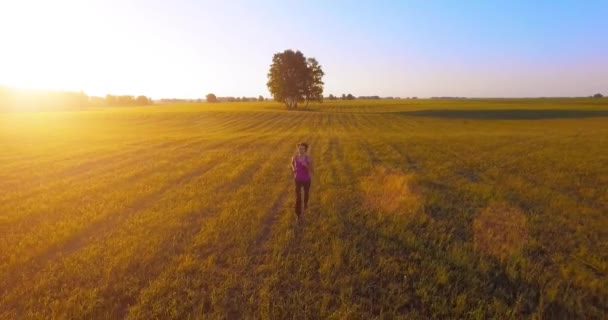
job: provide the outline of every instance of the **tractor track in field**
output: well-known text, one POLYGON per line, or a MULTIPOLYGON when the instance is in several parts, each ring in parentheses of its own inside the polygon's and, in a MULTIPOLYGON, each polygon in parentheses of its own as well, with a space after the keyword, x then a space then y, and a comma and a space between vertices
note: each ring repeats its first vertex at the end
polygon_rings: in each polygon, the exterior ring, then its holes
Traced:
MULTIPOLYGON (((156 154, 159 149, 162 152, 165 147, 178 145, 177 150, 186 149, 192 146, 205 142, 206 138, 194 141, 191 139, 184 139, 180 141, 166 141, 155 145, 133 148, 129 148, 126 151, 96 158, 76 165, 72 167, 60 170, 44 177, 44 181, 38 180, 31 182, 32 185, 39 185, 45 182, 59 179, 63 177, 77 178, 80 177, 85 178, 90 175, 92 169, 106 170, 125 165, 129 165, 147 159, 146 157, 156 154), (147 150, 153 150, 152 154, 142 154, 142 152, 147 150), (124 158, 128 160, 121 162, 116 162, 115 159, 122 159, 124 158)), ((92 154, 72 156, 67 158, 52 160, 53 162, 62 161, 68 161, 71 159, 89 158, 100 153, 90 153, 92 154)), ((237 116, 231 121, 237 124, 234 129, 237 131, 242 131, 237 125, 245 122, 250 119, 237 116)), ((12 184, 0 185, 0 188, 5 188, 10 189, 10 187, 18 184, 22 187, 22 182, 12 184)), ((263 123, 266 124, 274 119, 268 119, 263 123)), ((17 170, 27 168, 14 168, 17 170)), ((227 128, 221 127, 224 131, 227 128)), ((258 123, 253 126, 259 126, 258 123)), ((170 150, 171 153, 176 150, 170 150)), ((205 133, 209 133, 206 129, 205 133)))
MULTIPOLYGON (((255 302, 259 304, 262 299, 260 292, 265 281, 267 274, 264 267, 260 269, 261 266, 267 266, 272 265, 274 259, 273 255, 272 240, 276 234, 287 232, 288 225, 281 224, 281 214, 285 214, 294 215, 292 207, 287 208, 286 205, 287 200, 293 189, 293 181, 290 179, 289 183, 285 185, 275 198, 270 208, 267 210, 262 218, 260 229, 248 250, 248 264, 245 270, 235 269, 228 265, 222 265, 222 267, 231 270, 232 273, 253 279, 260 279, 253 283, 251 287, 246 287, 244 290, 249 293, 255 302)), ((319 129, 317 121, 312 125, 311 132, 315 132, 312 137, 306 139, 310 147, 319 150, 320 135, 316 129, 319 129)), ((294 247, 290 243, 281 249, 281 256, 293 254, 294 247)), ((310 201, 313 202, 315 198, 313 189, 311 185, 311 194, 310 201)), ((304 222, 306 221, 307 217, 311 212, 303 212, 304 222)), ((312 186, 319 182, 313 174, 312 186)), ((314 162, 315 157, 311 152, 310 155, 313 159, 313 166, 319 166, 314 162)), ((303 226, 301 221, 294 227, 299 228, 303 226)), ((316 120, 323 120, 319 116, 316 120)), ((324 155, 322 159, 326 159, 324 155)))
MULTIPOLYGON (((220 158, 214 158, 209 163, 205 163, 198 167, 185 173, 174 179, 170 180, 158 190, 151 193, 152 194, 145 195, 133 202, 126 211, 130 212, 135 211, 139 211, 148 207, 146 204, 155 198, 159 197, 167 191, 196 177, 204 174, 212 170, 224 160, 220 158)), ((133 182, 149 173, 147 172, 142 172, 133 176, 126 180, 121 181, 121 183, 128 183, 133 182)), ((215 144, 211 149, 196 150, 203 152, 212 151, 229 143, 229 141, 224 141, 215 144)), ((249 177, 256 170, 251 168, 244 173, 249 177)), ((226 181, 227 187, 234 186, 230 181, 226 181)), ((112 216, 115 214, 111 214, 107 216, 112 216)), ((240 174, 238 178, 242 178, 240 174)))
MULTIPOLYGON (((172 257, 176 257, 186 252, 188 246, 200 231, 204 221, 217 215, 217 208, 205 207, 196 210, 179 218, 179 225, 184 226, 175 231, 180 233, 179 244, 175 245, 170 249, 171 257, 166 259, 164 251, 157 253, 158 259, 152 259, 152 261, 166 261, 172 257)), ((245 185, 253 179, 267 161, 260 161, 253 162, 242 170, 239 174, 232 178, 225 180, 213 189, 213 193, 229 195, 234 192, 237 187, 245 185)), ((139 278, 143 279, 141 283, 140 289, 147 287, 147 282, 158 277, 167 268, 167 263, 164 263, 153 272, 148 272, 139 278)), ((125 297, 118 308, 117 318, 120 318, 126 315, 129 306, 136 302, 139 295, 125 297)), ((244 148, 249 152, 253 152, 257 147, 256 143, 244 148)), ((284 144, 290 137, 286 136, 276 142, 280 145, 284 144)), ((114 294, 105 290, 107 297, 115 296, 114 294)), ((71 252, 75 251, 79 248, 70 248, 71 252)), ((277 153, 277 157, 281 157, 281 153, 277 153)), ((83 242, 79 247, 85 246, 83 242)), ((182 183, 181 179, 176 183, 182 183)), ((219 162, 225 159, 218 159, 219 162)), ((188 181, 188 178, 183 179, 188 181)), ((197 175, 198 173, 191 175, 197 175)))
MULTIPOLYGON (((290 180, 275 199, 271 207, 267 211, 262 220, 262 228, 258 235, 254 241, 250 251, 252 251, 252 256, 260 256, 264 257, 267 253, 266 244, 270 239, 274 229, 276 228, 276 224, 279 220, 279 215, 281 211, 285 207, 285 203, 290 192, 289 191, 293 186, 293 182, 290 180)), ((308 140, 310 146, 316 146, 320 138, 316 137, 315 138, 308 140)), ((313 185, 316 181, 312 181, 313 185)), ((316 165, 313 161, 313 166, 316 165)), ((311 188, 311 193, 313 192, 311 188)))
MULTIPOLYGON (((179 229, 180 237, 179 244, 175 246, 171 252, 171 257, 178 257, 187 252, 188 246, 202 229, 204 221, 213 217, 217 216, 217 211, 210 208, 200 208, 194 212, 184 215, 179 225, 187 226, 179 229)), ((168 261, 153 272, 148 272, 145 276, 145 281, 141 281, 141 286, 137 288, 138 294, 125 298, 121 303, 117 311, 117 318, 123 318, 127 315, 129 306, 136 303, 142 290, 148 285, 148 281, 153 281, 159 277, 165 271, 170 264, 168 261)), ((222 194, 227 194, 234 191, 239 185, 242 186, 251 181, 259 170, 263 165, 261 161, 245 169, 244 176, 241 174, 231 181, 227 181, 216 187, 214 192, 222 194)), ((157 250, 159 256, 164 256, 164 250, 157 250)), ((158 261, 158 258, 153 258, 152 261, 158 261)))
MULTIPOLYGON (((190 171, 173 180, 169 181, 159 189, 151 193, 139 198, 119 213, 112 213, 105 216, 100 220, 88 225, 65 241, 52 246, 43 253, 30 259, 22 264, 24 266, 13 266, 12 269, 25 269, 30 268, 36 270, 40 270, 44 265, 48 261, 58 257, 67 255, 78 250, 86 245, 88 239, 101 230, 108 231, 129 217, 152 206, 155 202, 154 200, 162 195, 169 190, 209 171, 222 162, 218 159, 204 167, 200 167, 190 171)), ((4 284, 3 288, 5 292, 12 286, 4 284)), ((6 278, 11 278, 10 275, 17 272, 13 270, 8 272, 9 276, 6 278)))
MULTIPOLYGON (((512 165, 546 149, 552 145, 552 141, 546 138, 537 138, 524 141, 515 142, 503 148, 507 148, 512 146, 525 144, 533 141, 534 144, 525 148, 528 152, 520 152, 518 156, 513 156, 509 159, 498 164, 492 164, 479 168, 473 168, 468 164, 468 160, 453 151, 445 150, 435 147, 428 147, 431 149, 455 159, 461 163, 457 167, 462 168, 455 172, 455 173, 464 177, 470 181, 476 183, 485 181, 497 184, 502 183, 499 178, 487 172, 489 169, 494 168, 504 173, 507 168, 512 165)), ((593 203, 573 192, 559 188, 544 185, 528 177, 524 174, 510 171, 510 174, 519 178, 536 188, 546 189, 554 193, 561 194, 573 200, 590 208, 597 209, 602 209, 601 205, 593 203)), ((579 133, 564 137, 566 138, 577 137, 579 133)))
POLYGON ((380 159, 374 151, 366 144, 361 143, 363 144, 360 144, 360 147, 364 152, 371 165, 371 167, 376 167, 380 165, 381 161, 380 159))
POLYGON ((394 143, 387 143, 386 145, 390 147, 395 153, 399 155, 399 157, 403 160, 407 167, 407 171, 410 172, 415 172, 420 170, 421 169, 421 165, 406 151, 404 151, 405 147, 393 142, 394 143))
MULTIPOLYGON (((15 237, 15 232, 19 231, 18 227, 26 227, 31 230, 34 227, 43 223, 47 224, 56 222, 63 218, 59 217, 56 219, 49 219, 56 216, 54 215, 41 215, 45 212, 42 211, 37 214, 29 215, 9 225, 5 224, 1 226, 3 231, 15 237)), ((147 171, 139 172, 120 181, 121 184, 132 183, 145 177, 145 175, 151 173, 147 171)), ((182 179, 188 179, 191 175, 195 175, 200 171, 210 169, 206 166, 214 164, 210 162, 203 165, 205 166, 194 171, 182 179)), ((105 190, 113 186, 105 185, 92 191, 105 190)), ((141 206, 139 202, 144 201, 136 199, 133 206, 136 208, 141 206)), ((170 188, 170 186, 161 187, 161 191, 170 188)), ((142 195, 143 198, 148 199, 153 196, 142 195)), ((217 147, 228 142, 224 142, 214 145, 217 147)), ((107 217, 113 214, 103 215, 107 217)), ((74 199, 79 199, 79 197, 74 197, 74 199)), ((178 178, 177 183, 181 182, 178 178)), ((92 190, 88 190, 89 194, 92 190)), ((153 194, 157 196, 157 193, 153 194)))
MULTIPOLYGON (((31 229, 33 227, 43 222, 49 223, 47 216, 41 216, 46 212, 41 211, 39 212, 32 212, 26 216, 21 217, 21 219, 17 220, 15 223, 26 226, 31 229)), ((154 171, 154 168, 150 169, 145 169, 140 171, 117 182, 122 185, 132 183, 138 181, 142 179, 147 175, 154 171)), ((221 143, 217 143, 209 148, 198 150, 192 152, 193 155, 200 152, 209 152, 220 148, 228 143, 227 141, 222 141, 221 143)), ((87 189, 87 193, 98 192, 109 189, 114 187, 114 185, 100 185, 99 187, 88 190, 87 189)), ((75 195, 66 201, 77 200, 83 196, 79 195, 75 195)), ((2 227, 8 231, 12 230, 10 229, 11 224, 4 224, 2 227)))
POLYGON ((264 117, 267 114, 261 113, 255 113, 250 115, 253 117, 249 118, 242 119, 237 123, 242 126, 235 126, 234 130, 239 132, 256 131, 253 129, 258 129, 262 128, 267 129, 269 123, 276 122, 277 118, 279 118, 280 114, 273 115, 269 117, 264 117), (257 119, 263 117, 261 121, 257 119))
MULTIPOLYGON (((276 223, 279 219, 279 215, 284 208, 288 193, 289 188, 285 187, 274 200, 271 207, 266 212, 261 223, 261 230, 253 242, 250 256, 263 258, 268 252, 268 248, 266 248, 266 243, 270 240, 272 231, 276 223)), ((261 264, 260 260, 255 264, 261 264)))
MULTIPOLYGON (((277 279, 266 284, 272 286, 273 291, 282 296, 288 296, 293 292, 299 292, 312 284, 316 290, 336 299, 340 296, 340 291, 323 285, 323 279, 318 271, 305 275, 307 284, 303 283, 302 279, 296 277, 303 272, 301 264, 307 264, 306 270, 319 270, 321 262, 317 255, 311 257, 307 252, 318 252, 318 250, 330 250, 332 238, 341 239, 337 241, 350 242, 350 231, 345 228, 344 220, 350 220, 351 198, 336 195, 329 207, 320 206, 319 210, 324 214, 311 216, 315 218, 311 220, 299 231, 300 235, 290 240, 285 251, 286 256, 281 258, 288 262, 281 269, 277 279), (325 235, 315 236, 315 225, 331 223, 335 234, 325 235)), ((347 176, 355 171, 349 161, 344 161, 344 151, 339 138, 330 134, 322 136, 323 151, 320 155, 323 162, 319 177, 325 177, 330 181, 319 181, 318 184, 322 186, 319 190, 345 187, 356 182, 352 181, 353 176, 347 176)), ((260 287, 255 287, 255 295, 260 299, 258 291, 260 287)), ((324 253, 318 253, 321 257, 324 253)), ((303 315, 299 312, 298 316, 303 315)))
POLYGON ((353 179, 355 176, 354 172, 354 168, 350 164, 350 160, 346 156, 343 145, 339 138, 334 138, 333 144, 334 148, 334 152, 333 153, 336 159, 340 165, 345 171, 345 178, 349 179, 353 179))
MULTIPOLYGON (((193 240, 200 231, 202 227, 201 221, 210 219, 218 216, 217 210, 211 210, 208 208, 202 212, 211 212, 204 217, 196 217, 200 214, 195 213, 186 215, 184 219, 198 221, 200 222, 192 224, 188 223, 184 224, 190 226, 195 225, 196 227, 187 228, 186 235, 181 243, 185 244, 174 251, 173 257, 178 258, 184 254, 193 250, 198 251, 197 255, 201 256, 205 256, 213 251, 213 244, 204 244, 200 249, 193 249, 193 240)), ((251 242, 261 249, 270 236, 273 227, 285 203, 288 193, 287 185, 278 195, 262 219, 262 232, 251 242)), ((253 180, 256 175, 267 161, 258 161, 255 165, 251 166, 232 181, 227 181, 214 189, 221 194, 235 193, 234 189, 245 185, 253 180)), ((151 283, 147 283, 140 288, 136 297, 131 297, 128 303, 122 305, 118 314, 119 318, 123 317, 127 314, 129 305, 136 302, 150 284, 151 283)), ((167 264, 156 273, 146 277, 150 281, 154 281, 169 271, 171 266, 179 261, 175 260, 167 264)), ((244 271, 233 269, 229 264, 224 264, 223 268, 237 274, 244 271)), ((291 140, 291 137, 284 137, 276 143, 283 146, 287 140, 291 140)), ((248 257, 256 255, 262 257, 262 251, 257 251, 248 257)), ((277 153, 275 160, 281 159, 280 153, 277 153)), ((270 170, 269 166, 264 170, 270 170)))
MULTIPOLYGON (((89 155, 78 155, 71 157, 62 159, 52 160, 52 162, 58 162, 69 161, 72 159, 78 159, 95 157, 94 159, 85 161, 68 168, 58 170, 58 171, 44 177, 44 181, 38 180, 30 183, 33 184, 39 184, 48 181, 56 180, 63 177, 74 177, 89 172, 91 168, 107 169, 106 166, 112 167, 112 164, 116 164, 111 160, 124 158, 131 159, 133 155, 144 156, 140 153, 145 150, 156 150, 164 148, 171 145, 174 145, 180 142, 171 142, 167 141, 152 147, 143 147, 129 148, 120 152, 107 155, 103 155, 99 157, 94 156, 99 153, 93 153, 89 155)), ((29 166, 22 168, 15 168, 15 170, 26 170, 29 166)), ((10 188, 12 185, 6 185, 5 187, 10 188)), ((37 164, 43 166, 47 163, 42 164, 37 164)))
MULTIPOLYGON (((165 150, 159 149, 167 144, 163 144, 150 148, 142 149, 145 150, 153 150, 149 153, 142 153, 141 150, 125 153, 117 154, 88 162, 71 168, 66 169, 60 172, 36 181, 29 184, 33 186, 39 185, 56 180, 63 181, 60 183, 68 183, 80 179, 82 180, 94 177, 99 178, 98 172, 103 170, 110 173, 104 174, 102 173, 101 177, 113 176, 112 170, 127 166, 131 166, 143 161, 149 161, 150 157, 165 152, 165 150), (109 159, 118 159, 125 155, 133 155, 128 157, 123 161, 113 162, 109 159), (61 180, 66 176, 71 180, 61 180), (99 170, 90 171, 94 168, 99 170)), ((170 152, 176 152, 187 149, 200 144, 206 140, 196 140, 183 144, 179 144, 175 149, 171 149, 170 152)), ((41 190, 32 190, 28 193, 6 199, 12 202, 20 202, 29 198, 37 194, 41 190)), ((214 144, 205 149, 199 150, 203 152, 213 150, 213 148, 221 147, 225 142, 214 144)))
MULTIPOLYGON (((34 274, 36 270, 40 270, 44 267, 45 263, 58 257, 65 256, 70 254, 85 246, 90 238, 103 229, 102 233, 106 233, 116 226, 122 221, 126 221, 129 217, 150 207, 155 203, 154 199, 160 197, 168 191, 195 178, 202 176, 211 171, 216 167, 221 164, 224 159, 216 158, 209 163, 185 173, 176 178, 169 181, 159 189, 151 193, 138 198, 122 211, 108 214, 98 221, 85 227, 84 229, 79 231, 64 242, 54 245, 43 253, 33 257, 27 261, 17 266, 11 266, 6 274, 13 275, 20 272, 16 270, 27 268, 22 273, 34 274)), ((263 162, 260 162, 248 167, 243 173, 235 177, 234 180, 228 180, 215 189, 221 192, 227 191, 253 177, 263 162)), ((7 292, 17 284, 13 282, 2 286, 3 292, 7 292)), ((12 278, 8 275, 7 279, 12 278)), ((223 144, 228 142, 224 141, 223 144)))
MULTIPOLYGON (((218 158, 214 161, 212 166, 201 167, 184 174, 166 184, 159 190, 140 198, 127 209, 118 214, 112 214, 108 215, 109 218, 120 214, 120 219, 104 219, 94 224, 89 226, 84 230, 67 241, 25 263, 27 270, 22 272, 21 275, 34 274, 44 268, 45 263, 51 260, 68 255, 86 246, 90 239, 103 228, 102 233, 106 234, 114 227, 120 224, 121 221, 125 221, 131 216, 150 207, 154 199, 162 195, 167 191, 196 177, 203 175, 220 164, 223 159, 218 158)), ((207 209, 202 209, 184 216, 181 225, 186 225, 190 227, 180 229, 181 246, 179 245, 171 251, 173 255, 178 254, 185 250, 185 244, 189 243, 199 232, 202 226, 201 222, 214 213, 207 209)), ((251 179, 262 165, 262 162, 257 162, 244 170, 245 178, 241 175, 236 176, 234 180, 228 180, 215 189, 224 192, 237 185, 235 182, 244 183, 247 179, 251 179)), ((136 300, 132 297, 123 301, 119 314, 126 314, 127 307, 136 300)), ((17 283, 8 281, 10 282, 3 284, 4 293, 9 291, 17 285, 17 283)), ((147 274, 145 278, 154 278, 154 275, 147 274)), ((164 269, 162 268, 154 274, 160 274, 164 269)), ((15 275, 16 271, 14 270, 8 273, 15 275)))

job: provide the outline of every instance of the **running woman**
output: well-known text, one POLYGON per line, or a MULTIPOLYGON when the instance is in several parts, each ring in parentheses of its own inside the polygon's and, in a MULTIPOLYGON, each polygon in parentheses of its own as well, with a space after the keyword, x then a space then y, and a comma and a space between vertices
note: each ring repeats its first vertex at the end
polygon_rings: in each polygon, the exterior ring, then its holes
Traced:
POLYGON ((309 147, 307 143, 303 142, 297 144, 297 153, 292 157, 291 162, 292 171, 294 175, 296 198, 295 211, 298 221, 302 213, 302 189, 304 192, 304 197, 303 201, 304 211, 308 208, 309 192, 311 184, 312 166, 312 162, 307 153, 309 147))

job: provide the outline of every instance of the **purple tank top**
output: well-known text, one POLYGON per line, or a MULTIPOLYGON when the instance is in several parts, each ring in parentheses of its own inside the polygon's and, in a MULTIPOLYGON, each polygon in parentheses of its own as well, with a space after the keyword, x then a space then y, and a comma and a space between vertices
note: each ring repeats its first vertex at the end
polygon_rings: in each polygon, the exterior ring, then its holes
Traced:
POLYGON ((307 155, 304 159, 300 159, 296 157, 294 157, 295 167, 296 168, 295 175, 295 179, 298 181, 310 181, 310 177, 308 167, 308 159, 307 155))

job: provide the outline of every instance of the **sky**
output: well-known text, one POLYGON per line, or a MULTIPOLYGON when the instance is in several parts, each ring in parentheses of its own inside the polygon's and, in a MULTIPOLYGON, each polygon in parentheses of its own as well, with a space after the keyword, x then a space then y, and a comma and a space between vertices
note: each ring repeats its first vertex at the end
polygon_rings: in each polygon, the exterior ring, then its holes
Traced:
POLYGON ((0 0, 0 85, 22 88, 83 91, 89 95, 124 94, 149 96, 153 98, 200 98, 211 92, 219 96, 270 96, 265 83, 273 54, 287 49, 300 50, 306 57, 316 57, 325 72, 325 95, 351 93, 356 96, 371 95, 409 97, 451 96, 486 97, 586 96, 599 92, 608 94, 608 1, 543 1, 340 1, 301 1, 282 0, 240 1, 68 0, 0 0))

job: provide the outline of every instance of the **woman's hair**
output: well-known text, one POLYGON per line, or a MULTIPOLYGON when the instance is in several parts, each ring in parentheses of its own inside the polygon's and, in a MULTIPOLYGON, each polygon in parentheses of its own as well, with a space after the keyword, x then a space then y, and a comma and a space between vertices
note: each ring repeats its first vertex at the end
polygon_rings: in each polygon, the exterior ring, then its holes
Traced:
POLYGON ((303 146, 304 146, 306 152, 308 149, 308 144, 306 142, 302 142, 297 144, 298 147, 303 146))

